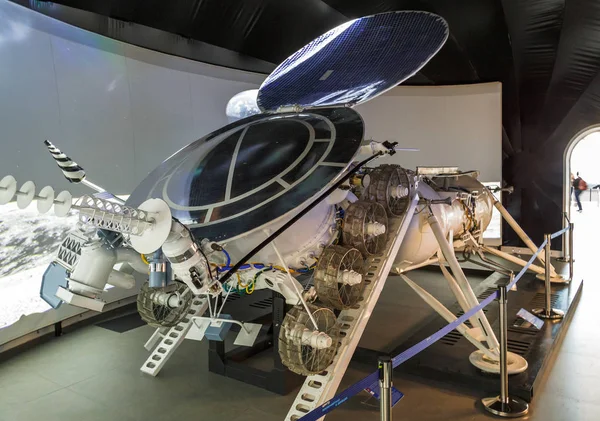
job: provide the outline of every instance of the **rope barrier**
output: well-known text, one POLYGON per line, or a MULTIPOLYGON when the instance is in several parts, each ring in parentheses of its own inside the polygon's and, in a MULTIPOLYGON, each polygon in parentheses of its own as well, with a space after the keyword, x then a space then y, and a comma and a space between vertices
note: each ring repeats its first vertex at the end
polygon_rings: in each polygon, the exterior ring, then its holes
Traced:
MULTIPOLYGON (((498 292, 495 292, 482 301, 480 304, 472 308, 454 321, 445 326, 433 334, 399 354, 392 359, 393 368, 397 367, 435 343, 442 338, 472 317, 479 311, 498 298, 498 292)), ((379 374, 377 370, 356 383, 350 386, 333 398, 299 419, 299 421, 316 421, 368 387, 378 380, 379 374)), ((546 246, 547 241, 545 240, 520 272, 516 275, 511 283, 507 285, 507 290, 511 290, 515 284, 519 281, 527 270, 546 246)), ((552 239, 565 233, 569 229, 568 227, 552 234, 552 239)))
POLYGON ((568 226, 561 230, 556 232, 551 235, 551 239, 553 239, 562 235, 568 231, 569 231, 570 227, 568 226))
MULTIPOLYGON (((496 291, 480 303, 454 321, 418 343, 410 348, 404 351, 392 359, 393 368, 395 368, 433 344, 473 316, 497 298, 498 293, 496 291)), ((362 391, 378 380, 378 372, 376 371, 346 389, 335 397, 299 419, 299 421, 315 421, 319 419, 336 408, 341 404, 362 391)))
POLYGON ((545 247, 547 242, 545 239, 544 241, 538 249, 532 256, 528 262, 515 277, 512 282, 507 286, 508 290, 511 290, 517 282, 524 274, 527 270, 533 263, 538 256, 545 247))
POLYGON ((404 351, 392 359, 394 369, 400 365, 417 354, 421 352, 455 329, 485 307, 490 304, 493 300, 497 298, 498 293, 496 292, 485 299, 478 305, 474 307, 456 320, 442 328, 436 332, 410 348, 404 351))

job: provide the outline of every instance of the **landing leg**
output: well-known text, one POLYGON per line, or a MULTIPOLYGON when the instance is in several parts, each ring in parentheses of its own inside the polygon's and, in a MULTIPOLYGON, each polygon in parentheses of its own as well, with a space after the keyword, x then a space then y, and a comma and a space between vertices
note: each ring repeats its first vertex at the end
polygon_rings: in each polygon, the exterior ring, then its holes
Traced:
MULTIPOLYGON (((500 213, 503 218, 511 227, 523 242, 531 250, 532 254, 537 252, 537 247, 525 232, 498 199, 487 189, 494 202, 494 205, 500 213)), ((559 283, 567 283, 570 281, 557 274, 554 267, 550 264, 550 273, 552 282, 559 283)), ((541 253, 537 255, 537 260, 545 266, 545 256, 541 253)), ((537 279, 544 279, 543 275, 537 279)), ((513 260, 506 258, 509 260, 514 261, 513 260)), ((503 256, 502 256, 500 257, 507 258, 503 256)), ((518 262, 514 262, 519 264, 518 262)))
MULTIPOLYGON (((445 259, 448 263, 451 269, 457 284, 460 289, 469 308, 476 307, 479 303, 466 277, 463 272, 455 255, 451 244, 449 244, 435 215, 431 214, 428 219, 430 225, 439 245, 445 259)), ((471 320, 472 326, 480 328, 485 340, 493 352, 498 353, 499 347, 499 343, 483 311, 479 311, 471 320)), ((462 297, 457 297, 461 302, 462 297)))
MULTIPOLYGON (((459 303, 465 312, 479 304, 477 299, 454 253, 452 246, 445 237, 435 215, 431 214, 429 218, 429 223, 441 249, 442 254, 452 270, 453 276, 443 267, 442 271, 459 303)), ((488 346, 484 348, 478 347, 479 349, 471 354, 469 359, 472 364, 483 371, 491 373, 500 373, 499 356, 499 343, 483 311, 479 311, 471 320, 473 326, 480 329, 481 333, 478 341, 485 341, 488 346)), ((528 364, 524 358, 516 354, 508 353, 508 374, 514 374, 526 371, 528 364)), ((463 335, 473 343, 469 336, 463 335)))
MULTIPOLYGON (((527 262, 517 257, 503 251, 495 249, 491 247, 484 246, 483 250, 489 253, 497 256, 508 261, 516 264, 523 267, 527 266, 527 262)), ((529 266, 529 269, 537 274, 537 278, 543 280, 545 279, 545 269, 533 264, 529 266)), ((570 281, 562 276, 555 273, 554 271, 554 276, 552 268, 550 270, 551 275, 550 279, 552 283, 567 283, 570 281)))

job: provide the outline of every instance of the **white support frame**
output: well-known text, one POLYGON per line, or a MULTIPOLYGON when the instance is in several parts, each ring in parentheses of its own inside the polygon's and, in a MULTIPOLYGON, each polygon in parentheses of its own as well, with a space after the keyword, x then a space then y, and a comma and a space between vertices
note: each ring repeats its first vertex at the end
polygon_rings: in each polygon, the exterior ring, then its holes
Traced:
MULTIPOLYGON (((526 266, 528 262, 513 255, 497 249, 491 247, 483 246, 482 249, 486 252, 521 266, 524 267, 526 266)), ((534 264, 529 265, 529 270, 530 270, 538 274, 545 275, 545 269, 541 267, 534 264)))
MULTIPOLYGON (((453 244, 447 240, 435 215, 431 213, 428 218, 429 224, 439 245, 444 258, 448 263, 454 276, 451 281, 456 281, 457 286, 461 291, 468 307, 465 311, 469 309, 478 306, 479 302, 472 289, 454 253, 453 244)), ((470 320, 473 326, 479 328, 492 352, 499 355, 499 343, 484 312, 480 309, 470 320)))
MULTIPOLYGON (((494 202, 494 205, 500 213, 502 217, 509 225, 532 253, 536 253, 538 248, 535 244, 520 226, 517 222, 508 211, 502 204, 488 188, 486 188, 488 193, 494 202)), ((559 277, 555 270, 554 266, 551 264, 549 265, 552 277, 557 278, 559 277)), ((537 255, 537 260, 545 266, 545 258, 541 253, 537 255)))

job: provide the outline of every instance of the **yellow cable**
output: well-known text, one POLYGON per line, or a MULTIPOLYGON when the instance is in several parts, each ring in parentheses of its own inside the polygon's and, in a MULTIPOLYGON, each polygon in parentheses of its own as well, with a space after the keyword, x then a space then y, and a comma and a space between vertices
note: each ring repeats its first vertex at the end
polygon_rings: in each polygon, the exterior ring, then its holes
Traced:
POLYGON ((144 254, 141 254, 141 258, 143 262, 147 265, 149 265, 149 263, 144 254))
MULTIPOLYGON (((285 268, 284 268, 280 266, 273 265, 273 268, 285 273, 286 273, 286 272, 285 268)), ((290 273, 295 273, 296 271, 290 268, 290 273)))
POLYGON ((248 284, 244 284, 243 285, 242 280, 239 274, 239 273, 236 272, 236 274, 238 281, 238 287, 245 288, 249 285, 248 284))

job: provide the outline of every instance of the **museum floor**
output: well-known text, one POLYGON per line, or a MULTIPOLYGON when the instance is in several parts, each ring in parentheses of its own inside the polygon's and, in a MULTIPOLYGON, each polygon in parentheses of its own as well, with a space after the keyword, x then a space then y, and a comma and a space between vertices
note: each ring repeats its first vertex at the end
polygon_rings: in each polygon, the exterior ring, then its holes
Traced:
MULTIPOLYGON (((142 346, 154 329, 146 326, 119 333, 96 326, 88 326, 38 346, 0 363, 0 421, 14 421, 161 420, 240 420, 283 420, 296 393, 284 397, 207 372, 206 343, 185 341, 156 379, 141 374, 138 369, 148 354, 142 346)), ((588 202, 583 214, 575 214, 576 275, 585 279, 582 297, 566 336, 531 405, 530 420, 600 420, 600 361, 597 357, 600 346, 600 334, 597 321, 599 286, 594 274, 596 253, 600 236, 600 208, 588 202)), ((394 418, 401 420, 435 421, 492 419, 475 404, 482 396, 444 384, 396 374, 395 385, 406 395, 394 409, 394 418)), ((398 280, 391 277, 363 338, 373 349, 380 330, 393 328, 394 320, 390 314, 404 314, 397 310, 408 299, 399 296, 398 280)), ((368 396, 362 393, 329 415, 326 420, 378 420, 378 411, 364 402, 368 396)), ((353 366, 346 374, 342 386, 350 385, 372 371, 353 366)), ((406 315, 413 322, 426 315, 413 312, 406 315)), ((414 274, 416 281, 425 274, 414 274)))

